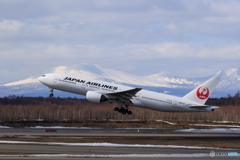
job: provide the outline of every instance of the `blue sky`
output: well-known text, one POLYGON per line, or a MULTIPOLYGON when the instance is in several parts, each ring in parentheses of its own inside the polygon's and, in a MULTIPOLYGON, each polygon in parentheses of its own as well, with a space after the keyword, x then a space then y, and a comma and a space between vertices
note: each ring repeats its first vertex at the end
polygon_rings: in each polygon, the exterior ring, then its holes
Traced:
POLYGON ((45 0, 39 1, 35 0, 0 0, 0 72, 1 76, 0 83, 26 78, 30 76, 41 74, 54 67, 61 66, 69 66, 77 64, 86 63, 95 64, 136 75, 149 75, 165 71, 171 74, 186 77, 200 77, 209 76, 222 69, 235 68, 240 68, 240 54, 240 1, 236 0, 147 0, 45 0))

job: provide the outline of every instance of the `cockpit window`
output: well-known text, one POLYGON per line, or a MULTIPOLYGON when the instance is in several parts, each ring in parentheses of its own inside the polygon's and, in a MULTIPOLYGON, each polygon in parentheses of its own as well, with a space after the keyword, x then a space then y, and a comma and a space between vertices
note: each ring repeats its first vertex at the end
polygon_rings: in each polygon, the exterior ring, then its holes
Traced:
POLYGON ((42 77, 45 77, 47 75, 42 75, 42 77))

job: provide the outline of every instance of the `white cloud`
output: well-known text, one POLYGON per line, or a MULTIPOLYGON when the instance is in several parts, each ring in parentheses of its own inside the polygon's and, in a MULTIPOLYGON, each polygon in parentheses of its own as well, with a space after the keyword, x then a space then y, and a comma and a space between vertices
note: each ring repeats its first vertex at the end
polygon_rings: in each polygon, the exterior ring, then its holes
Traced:
POLYGON ((67 67, 65 66, 60 66, 53 69, 54 74, 55 73, 66 73, 66 71, 67 67))
POLYGON ((4 20, 0 22, 0 29, 14 31, 18 31, 20 27, 24 26, 22 25, 24 24, 20 22, 15 20, 4 20))
POLYGON ((38 79, 34 78, 30 78, 32 77, 22 80, 17 81, 4 84, 5 85, 0 85, 1 86, 10 86, 23 84, 30 83, 34 83, 39 82, 38 79))
MULTIPOLYGON (((204 59, 225 60, 231 60, 240 59, 240 45, 238 44, 216 44, 212 45, 206 44, 190 44, 186 43, 168 42, 162 42, 164 43, 160 43, 144 45, 138 44, 140 45, 129 45, 122 47, 124 48, 119 48, 120 52, 125 50, 129 52, 125 54, 128 55, 128 59, 132 54, 132 59, 136 58, 137 59, 166 59, 179 58, 186 59, 186 60, 190 58, 195 59, 204 59)), ((124 52, 123 55, 124 56, 124 52)))
MULTIPOLYGON (((164 71, 172 72, 176 74, 190 77, 193 75, 197 76, 210 74, 220 69, 227 67, 239 67, 240 53, 240 31, 239 10, 240 2, 236 0, 222 1, 209 1, 201 0, 197 1, 179 0, 174 1, 164 0, 160 1, 128 0, 96 0, 80 1, 76 0, 66 1, 63 0, 59 1, 55 0, 29 1, 25 0, 19 1, 0 1, 0 55, 1 61, 0 66, 4 71, 8 71, 11 79, 15 77, 24 78, 31 76, 57 66, 66 66, 74 64, 87 62, 101 65, 119 70, 130 72, 134 74, 146 75, 164 71), (200 73, 196 74, 196 70, 200 73)), ((8 81, 6 75, 2 81, 8 81)))
POLYGON ((167 24, 169 25, 165 25, 164 28, 170 30, 174 31, 178 29, 174 24, 167 24))

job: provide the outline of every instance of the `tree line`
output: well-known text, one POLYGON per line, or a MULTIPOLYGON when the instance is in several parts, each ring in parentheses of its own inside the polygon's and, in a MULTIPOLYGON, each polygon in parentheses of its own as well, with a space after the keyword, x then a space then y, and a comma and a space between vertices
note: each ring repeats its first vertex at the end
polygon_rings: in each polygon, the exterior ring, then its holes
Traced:
MULTIPOLYGON (((59 98, 61 97, 53 98, 35 97, 28 97, 12 95, 8 95, 10 96, 0 98, 0 105, 23 105, 37 105, 49 103, 50 104, 65 104, 63 105, 72 104, 79 104, 80 102, 83 103, 89 103, 89 102, 83 99, 73 98, 59 98)), ((227 106, 231 105, 234 106, 240 106, 240 91, 239 91, 233 96, 230 95, 230 94, 225 97, 217 98, 209 98, 206 103, 208 105, 227 106)))
POLYGON ((29 97, 17 96, 11 95, 11 96, 0 98, 0 121, 7 121, 30 120, 35 120, 58 121, 72 121, 95 120, 132 120, 136 119, 145 120, 154 120, 158 119, 165 120, 173 120, 180 121, 184 120, 189 121, 225 121, 240 122, 240 110, 239 103, 236 103, 236 97, 217 98, 211 99, 207 102, 210 105, 218 105, 223 106, 213 112, 185 112, 181 113, 177 112, 162 112, 136 107, 129 107, 133 114, 131 115, 123 115, 115 111, 114 112, 114 107, 118 107, 118 104, 98 104, 89 102, 85 99, 69 98, 55 98, 33 97, 29 97))

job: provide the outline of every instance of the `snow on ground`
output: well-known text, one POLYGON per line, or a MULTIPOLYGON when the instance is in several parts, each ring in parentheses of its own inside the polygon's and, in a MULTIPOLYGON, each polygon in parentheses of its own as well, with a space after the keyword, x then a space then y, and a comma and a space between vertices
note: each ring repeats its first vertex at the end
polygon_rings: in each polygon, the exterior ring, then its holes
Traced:
POLYGON ((67 143, 49 142, 36 142, 18 141, 0 141, 0 143, 5 144, 31 144, 48 145, 55 145, 72 146, 83 146, 87 147, 91 146, 98 147, 126 147, 143 148, 179 148, 196 149, 217 149, 219 148, 210 147, 206 147, 190 146, 186 146, 168 145, 154 145, 146 144, 148 145, 134 144, 124 144, 106 143, 67 143))
POLYGON ((202 126, 215 127, 225 127, 232 128, 230 127, 240 128, 240 126, 236 125, 214 125, 200 124, 190 124, 188 125, 197 126, 202 126))
POLYGON ((240 129, 236 128, 215 128, 213 129, 187 129, 175 130, 175 132, 186 132, 201 133, 240 133, 240 129))
MULTIPOLYGON (((26 127, 24 128, 29 128, 44 129, 101 129, 103 128, 98 128, 84 127, 70 127, 56 126, 36 126, 34 127, 26 127)), ((144 128, 138 127, 140 128, 113 128, 116 129, 157 129, 155 128, 144 128)))
POLYGON ((10 128, 12 127, 4 126, 0 126, 0 130, 2 128, 10 128))
POLYGON ((161 122, 172 125, 175 125, 177 123, 173 123, 166 121, 160 120, 156 120, 156 122, 161 122))
POLYGON ((210 122, 217 123, 235 123, 235 121, 212 121, 210 122))
POLYGON ((197 154, 115 154, 109 155, 91 154, 82 154, 84 155, 76 154, 38 154, 20 155, 0 155, 0 157, 65 157, 82 158, 150 158, 173 157, 184 157, 188 158, 201 157, 209 157, 209 154, 205 153, 199 153, 197 154))
POLYGON ((45 129, 99 129, 97 128, 83 127, 70 127, 56 126, 37 126, 33 127, 24 127, 26 128, 30 128, 45 129))

